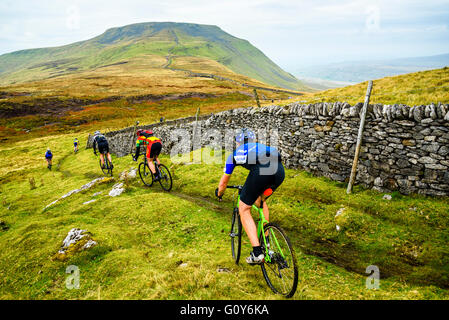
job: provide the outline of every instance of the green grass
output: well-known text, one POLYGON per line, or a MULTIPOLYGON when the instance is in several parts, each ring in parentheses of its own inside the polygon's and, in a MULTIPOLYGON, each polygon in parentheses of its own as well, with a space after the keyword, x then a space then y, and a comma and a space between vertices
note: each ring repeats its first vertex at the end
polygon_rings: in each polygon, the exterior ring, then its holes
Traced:
MULTIPOLYGON (((10 229, 0 232, 0 298, 7 299, 279 299, 266 285, 259 268, 232 263, 228 233, 231 214, 232 192, 227 192, 223 203, 216 202, 213 193, 222 172, 221 165, 173 164, 165 155, 161 160, 170 166, 174 177, 174 191, 165 194, 159 186, 145 189, 139 179, 131 181, 125 193, 115 198, 106 196, 114 182, 105 183, 67 198, 44 211, 45 206, 62 195, 102 175, 92 151, 81 149, 75 156, 72 152, 72 135, 60 135, 28 140, 26 147, 19 143, 0 147, 2 157, 0 199, 0 218, 10 229), (68 231, 75 227, 88 229, 99 246, 75 255, 65 262, 51 260, 68 231), (80 268, 80 290, 69 290, 65 288, 66 268, 71 264, 80 268), (53 172, 46 170, 42 155, 47 145, 51 145, 55 155, 53 172), (35 178, 37 188, 30 189, 29 177, 35 178), (95 198, 99 200, 86 206, 82 203, 95 198), (14 164, 14 171, 7 172, 8 164, 14 164), (217 268, 227 268, 230 272, 217 272, 217 268), (93 198, 95 192, 103 193, 93 198)), ((354 194, 347 196, 343 185, 299 171, 287 170, 286 180, 269 201, 272 220, 280 223, 287 231, 298 254, 299 284, 295 299, 448 299, 448 291, 439 287, 447 273, 447 214, 448 200, 393 194, 393 201, 382 200, 382 194, 356 188, 354 194), (390 277, 381 279, 379 290, 366 290, 364 269, 371 264, 379 265, 381 276, 391 272, 390 277), (343 228, 339 234, 335 228, 335 213, 342 206, 348 209, 338 222, 343 228), (418 266, 409 265, 409 251, 418 245, 418 266)), ((114 158, 116 173, 137 165, 128 157, 114 158)), ((230 183, 243 183, 246 171, 238 168, 230 183)), ((250 246, 245 235, 242 255, 249 254, 250 246)))
MULTIPOLYGON (((373 81, 373 89, 371 94, 370 103, 395 104, 406 104, 410 106, 440 102, 445 104, 449 103, 449 67, 444 68, 418 72, 402 75, 384 78, 373 81)), ((327 90, 305 95, 300 97, 301 101, 309 103, 326 102, 346 102, 353 104, 364 101, 368 82, 363 82, 358 84, 341 88, 327 90)))

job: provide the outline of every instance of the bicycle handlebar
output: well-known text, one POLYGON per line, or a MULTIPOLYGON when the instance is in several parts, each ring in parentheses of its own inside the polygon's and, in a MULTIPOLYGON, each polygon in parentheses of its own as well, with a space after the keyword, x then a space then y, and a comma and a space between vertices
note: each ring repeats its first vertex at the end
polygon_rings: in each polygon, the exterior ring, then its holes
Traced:
POLYGON ((227 186, 227 188, 234 189, 242 190, 243 188, 243 186, 241 185, 230 185, 232 186, 227 186))

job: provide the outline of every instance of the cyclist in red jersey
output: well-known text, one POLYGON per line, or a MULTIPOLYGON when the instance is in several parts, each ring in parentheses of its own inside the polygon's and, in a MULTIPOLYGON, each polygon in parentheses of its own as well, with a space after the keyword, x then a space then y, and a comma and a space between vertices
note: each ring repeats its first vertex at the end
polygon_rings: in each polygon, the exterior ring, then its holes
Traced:
POLYGON ((153 130, 147 130, 139 129, 137 132, 136 150, 135 155, 132 160, 137 161, 140 154, 140 145, 146 146, 147 150, 146 151, 146 156, 148 160, 148 164, 151 171, 155 177, 155 182, 161 178, 158 176, 156 176, 156 169, 153 162, 155 160, 159 166, 160 162, 158 157, 161 151, 162 147, 162 141, 158 138, 153 136, 153 130))

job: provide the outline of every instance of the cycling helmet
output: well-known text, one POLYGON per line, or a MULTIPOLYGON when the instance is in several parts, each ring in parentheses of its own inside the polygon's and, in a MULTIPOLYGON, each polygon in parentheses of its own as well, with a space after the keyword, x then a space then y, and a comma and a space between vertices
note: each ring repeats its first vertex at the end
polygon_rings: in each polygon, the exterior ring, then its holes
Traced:
POLYGON ((99 130, 97 130, 97 132, 96 130, 94 134, 97 135, 101 134, 99 130))
POLYGON ((138 129, 140 130, 136 130, 138 131, 136 132, 139 137, 141 134, 144 130, 142 129, 138 129))
POLYGON ((153 135, 153 132, 150 128, 148 131, 147 129, 147 133, 151 135, 153 135))
POLYGON ((240 144, 245 143, 252 142, 256 140, 256 137, 254 133, 250 130, 246 128, 243 128, 235 137, 235 141, 240 144))

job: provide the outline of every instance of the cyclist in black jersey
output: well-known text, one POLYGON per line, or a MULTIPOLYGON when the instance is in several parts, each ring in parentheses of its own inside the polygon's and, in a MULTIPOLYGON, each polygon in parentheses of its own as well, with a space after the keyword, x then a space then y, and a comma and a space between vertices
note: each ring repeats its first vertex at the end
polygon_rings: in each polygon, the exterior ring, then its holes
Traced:
POLYGON ((100 152, 100 156, 101 164, 102 168, 105 168, 104 153, 108 158, 108 159, 111 164, 111 169, 113 169, 112 161, 111 156, 109 150, 109 145, 107 140, 105 136, 101 134, 101 132, 100 131, 96 131, 94 135, 93 146, 95 156, 96 154, 97 156, 96 149, 97 145, 98 147, 98 151, 100 152))

